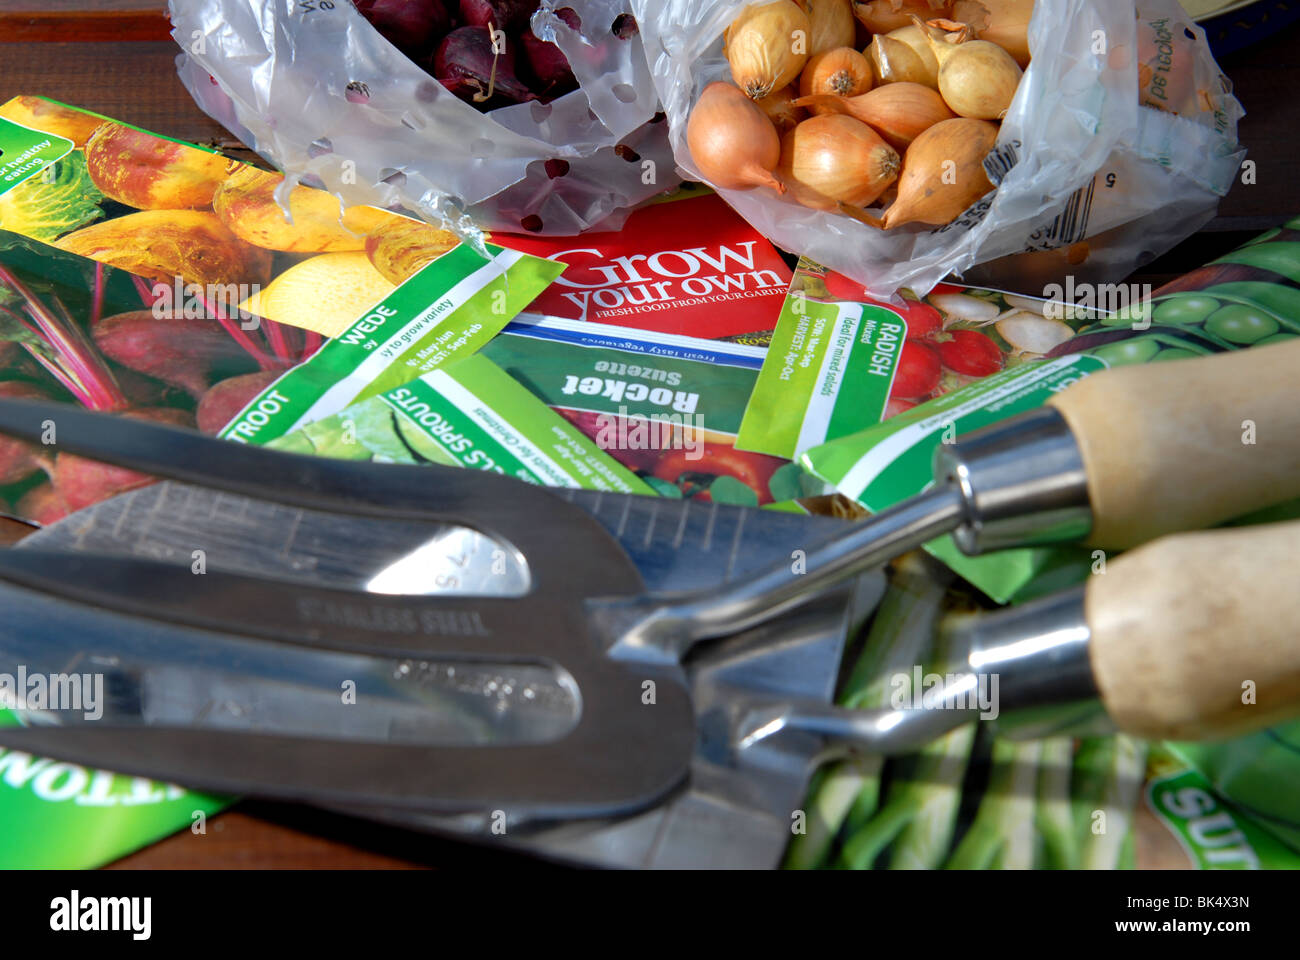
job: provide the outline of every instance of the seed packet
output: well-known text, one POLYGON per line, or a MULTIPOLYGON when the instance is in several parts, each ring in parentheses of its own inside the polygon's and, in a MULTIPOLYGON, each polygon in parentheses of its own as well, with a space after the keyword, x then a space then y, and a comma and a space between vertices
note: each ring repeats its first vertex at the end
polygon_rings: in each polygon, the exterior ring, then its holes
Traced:
POLYGON ((569 264, 563 275, 527 309, 529 314, 610 324, 628 328, 714 339, 772 330, 775 325, 792 273, 775 248, 716 195, 697 187, 632 212, 621 231, 584 234, 577 238, 563 238, 499 235, 494 239, 508 247, 569 264))
MULTIPOLYGON (((801 807, 809 812, 806 830, 793 837, 784 862, 788 868, 991 869, 1112 869, 1193 866, 1208 869, 1300 867, 1300 855, 1279 842, 1275 816, 1296 783, 1277 752, 1261 754, 1255 764, 1218 746, 1148 743, 1122 734, 1079 738, 1062 735, 1018 742, 1001 738, 996 724, 974 721, 941 736, 913 754, 899 757, 857 756, 820 768, 801 807), (1264 800, 1269 816, 1258 816, 1240 788, 1231 802, 1220 792, 1220 781, 1248 776, 1257 783, 1256 801, 1264 800), (1172 834, 1164 844, 1136 826, 1142 795, 1172 834), (1193 750, 1222 753, 1217 776, 1191 769, 1185 756, 1193 750), (1268 770, 1279 770, 1271 805, 1265 785, 1268 770)), ((935 630, 936 621, 955 623, 988 607, 987 602, 918 553, 901 556, 887 571, 888 587, 866 632, 849 641, 837 702, 852 709, 899 707, 920 693, 923 673, 933 669, 936 684, 961 639, 959 630, 935 630)))
MULTIPOLYGON (((874 513, 920 491, 930 483, 933 452, 944 436, 956 436, 1040 406, 1071 382, 1112 366, 1169 361, 1278 342, 1300 335, 1300 254, 1300 221, 1295 220, 1155 292, 1148 303, 1107 313, 1081 327, 1078 334, 1036 358, 927 401, 878 426, 805 452, 800 460, 811 471, 874 513)), ((1295 787, 1300 749, 1296 723, 1259 733, 1218 743, 1166 745, 1169 751, 1197 772, 1181 772, 1150 794, 1158 815, 1184 840, 1193 862, 1204 867, 1295 865, 1291 850, 1300 850, 1300 787, 1295 787)), ((1068 547, 1002 551, 980 558, 965 557, 946 536, 925 548, 998 602, 1018 602, 1084 582, 1092 570, 1092 555, 1087 549, 1068 547)), ((1297 504, 1286 504, 1236 522, 1267 522, 1296 515, 1297 504)))
POLYGON ((906 320, 889 309, 863 304, 814 305, 804 310, 805 301, 795 297, 787 301, 766 363, 747 409, 737 443, 743 449, 791 458, 810 448, 860 429, 863 423, 879 422, 883 417, 907 336, 906 320))
MULTIPOLYGON (((343 211, 330 195, 301 186, 287 195, 292 223, 276 203, 282 178, 205 150, 41 98, 20 96, 0 105, 0 396, 61 401, 215 432, 289 369, 311 356, 309 380, 321 393, 334 386, 340 410, 368 386, 381 391, 473 351, 540 293, 564 267, 495 245, 487 262, 443 232, 389 212, 361 206, 343 211), (348 390, 377 365, 389 378, 348 390), (341 333, 349 338, 318 351, 323 337, 341 333)), ((88 868, 108 863, 217 811, 229 802, 165 785, 0 749, 0 867, 88 868)), ((73 471, 29 446, 0 441, 0 508, 43 524, 149 481, 130 471, 73 471)), ((17 720, 0 710, 0 724, 17 720)))
MULTIPOLYGON (((37 178, 25 193, 53 193, 63 187, 67 180, 86 180, 84 165, 70 164, 62 172, 55 166, 75 149, 73 141, 55 134, 43 132, 9 121, 5 126, 5 150, 0 156, 0 197, 14 193, 27 181, 37 178), (42 178, 38 175, 48 167, 53 173, 42 178), (60 182, 60 172, 65 182, 60 182)), ((89 198, 77 197, 74 193, 65 209, 70 222, 77 223, 100 215, 89 198)), ((34 205, 48 217, 54 215, 53 204, 38 203, 34 205)), ((53 219, 48 223, 32 224, 33 232, 49 233, 53 219)), ((13 208, 21 197, 11 197, 5 207, 13 208)), ((92 184, 87 184, 88 191, 95 192, 92 184)))
MULTIPOLYGON (((1295 864, 1300 866, 1300 722, 1291 722, 1267 730, 1226 741, 1168 744, 1172 753, 1201 773, 1217 795, 1229 799, 1238 810, 1292 850, 1295 864)), ((1192 815, 1202 815, 1209 811, 1201 810, 1192 815)))
MULTIPOLYGON (((932 482, 932 456, 944 437, 955 437, 1040 406, 1072 382, 1112 366, 1165 362, 1278 342, 1300 335, 1300 312, 1290 312, 1286 300, 1300 294, 1300 221, 1295 221, 1155 292, 1151 300, 1108 313, 1041 355, 1012 364, 992 376, 932 399, 879 425, 804 452, 800 459, 805 468, 874 513, 921 491, 932 482)), ((1009 550, 974 558, 963 555, 948 536, 926 545, 928 550, 998 602, 1016 602, 1083 581, 1094 563, 1089 549, 1070 546, 1009 550)))
POLYGON ((734 442, 745 406, 765 356, 764 348, 561 319, 520 317, 482 351, 549 406, 570 420, 620 463, 635 471, 662 496, 692 498, 757 507, 821 493, 823 488, 786 460, 737 450, 734 442))
POLYGON ((445 370, 434 371, 270 442, 266 446, 297 453, 385 463, 419 464, 430 463, 488 471, 544 486, 652 495, 653 491, 634 474, 608 456, 571 423, 558 415, 485 357, 471 355, 445 370))
POLYGON ((128 328, 117 340, 148 338, 150 349, 123 350, 110 359, 131 371, 166 380, 170 367, 182 369, 192 394, 205 358, 188 357, 221 328, 254 365, 251 374, 220 388, 198 416, 200 426, 216 431, 251 402, 247 415, 224 435, 248 441, 260 427, 279 435, 309 419, 336 413, 354 401, 416 377, 479 347, 540 294, 565 266, 491 244, 487 260, 446 232, 372 206, 341 207, 335 196, 301 185, 289 191, 282 177, 205 150, 38 97, 18 97, 0 106, 0 228, 130 275, 136 288, 129 322, 96 306, 90 319, 128 328), (321 348, 321 336, 336 338, 321 348))
POLYGON ((790 458, 822 444, 855 433, 924 402, 1005 369, 1037 359, 1068 338, 1095 314, 1081 309, 1050 316, 1049 302, 988 289, 941 285, 921 300, 905 292, 897 303, 868 299, 859 285, 804 258, 799 263, 762 372, 748 406, 737 443, 740 448, 790 458))
MULTIPOLYGON (((394 212, 361 205, 343 208, 332 194, 302 184, 289 191, 283 177, 200 148, 43 98, 21 95, 0 106, 0 197, 0 227, 140 276, 152 298, 170 312, 197 305, 200 317, 237 323, 248 341, 285 368, 311 352, 319 336, 303 345, 280 325, 332 337, 349 330, 363 314, 431 261, 458 247, 454 235, 394 212)), ((537 296, 563 268, 526 257, 512 262, 511 282, 503 285, 511 317, 537 296)), ((447 291, 429 290, 431 306, 447 291)), ((500 247, 490 249, 495 264, 502 259, 500 247)))
POLYGON ((425 266, 307 360, 266 386, 223 429, 219 436, 239 442, 274 439, 309 423, 332 415, 358 401, 379 394, 477 351, 502 329, 535 292, 556 276, 561 267, 526 255, 489 245, 493 260, 487 263, 468 246, 461 245, 425 266))
MULTIPOLYGON (((141 375, 134 377, 110 359, 143 305, 131 275, 55 249, 25 237, 0 231, 0 392, 1 396, 69 402, 105 411, 133 407, 137 414, 172 423, 193 423, 194 392, 201 392, 208 380, 256 368, 247 354, 217 326, 187 343, 188 355, 156 358, 170 366, 171 383, 141 375)), ((25 868, 69 869, 98 867, 201 820, 229 803, 225 799, 187 792, 178 787, 0 748, 0 869, 25 868)), ((113 495, 147 479, 125 471, 102 471, 94 484, 29 445, 5 438, 0 441, 0 501, 7 512, 39 522, 53 522, 71 510, 113 495)), ((0 708, 0 726, 18 723, 14 714, 0 708)), ((17 665, 0 663, 0 674, 15 677, 17 665)))
MULTIPOLYGON (((35 240, 0 230, 0 396, 71 403, 101 412, 116 412, 193 427, 196 408, 213 384, 257 372, 258 362, 218 323, 175 318, 160 322, 142 299, 133 275, 50 247, 35 240)), ((0 501, 9 513, 44 524, 143 482, 138 474, 117 471, 90 478, 85 471, 60 470, 61 461, 35 448, 6 438, 0 444, 0 501)))
MULTIPOLYGON (((1139 801, 1148 751, 1145 743, 1122 736, 1085 738, 1055 737, 1016 742, 998 737, 996 725, 972 718, 909 755, 893 757, 863 754, 822 767, 814 778, 801 808, 808 812, 806 829, 795 834, 787 850, 785 866, 797 869, 1029 869, 1117 869, 1133 864, 1133 811, 1139 801), (1097 833, 1098 812, 1104 816, 1105 830, 1097 833)), ((886 571, 888 585, 868 628, 848 643, 836 702, 850 709, 901 708, 944 680, 942 672, 964 642, 958 630, 935 629, 938 622, 953 624, 988 606, 969 587, 951 578, 938 565, 914 552, 902 556, 886 571)))
MULTIPOLYGON (((1162 767, 1145 787, 1146 802, 1157 818, 1169 828, 1193 864, 1202 870, 1300 869, 1300 826, 1277 821, 1263 811, 1257 813, 1243 803, 1245 799, 1240 783, 1231 791, 1234 801, 1224 801, 1220 784, 1203 774, 1205 757, 1191 767, 1180 761, 1185 749, 1176 745, 1166 749, 1162 767)), ((1275 795, 1286 790, 1275 778, 1291 769, 1288 762, 1252 764, 1259 782, 1255 796, 1275 795)), ((1252 758, 1265 758, 1268 754, 1252 754, 1252 758)))
MULTIPOLYGON (((177 786, 102 771, 0 748, 0 820, 6 827, 0 835, 0 869, 92 869, 106 864, 187 827, 202 825, 203 820, 229 804, 228 800, 187 791, 177 786)), ((0 709, 0 727, 18 723, 11 713, 0 709)))

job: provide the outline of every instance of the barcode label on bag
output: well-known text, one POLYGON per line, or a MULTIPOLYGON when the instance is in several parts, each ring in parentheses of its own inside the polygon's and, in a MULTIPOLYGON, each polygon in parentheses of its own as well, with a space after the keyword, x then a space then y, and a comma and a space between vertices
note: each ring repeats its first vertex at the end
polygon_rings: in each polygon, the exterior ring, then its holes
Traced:
POLYGON ((1088 185, 1074 192, 1067 201, 1064 208, 1046 228, 1035 231, 1028 239, 1026 251, 1047 250, 1075 243, 1086 238, 1096 186, 1096 177, 1088 185))
POLYGON ((1095 177, 1087 186, 1076 191, 1067 203, 1065 210, 1057 216, 1047 231, 1047 239, 1062 245, 1076 242, 1086 235, 1095 189, 1096 182, 1095 177))
POLYGON ((995 186, 1000 184, 1002 180, 1019 162, 1019 155, 1018 151, 1022 144, 1020 140, 1013 140, 1003 144, 998 145, 984 158, 983 165, 990 180, 995 186))

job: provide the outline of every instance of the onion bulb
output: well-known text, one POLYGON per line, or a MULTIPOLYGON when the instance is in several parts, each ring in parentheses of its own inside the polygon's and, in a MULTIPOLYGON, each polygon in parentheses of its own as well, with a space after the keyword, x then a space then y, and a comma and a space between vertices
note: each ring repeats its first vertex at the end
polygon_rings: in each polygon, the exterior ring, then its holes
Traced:
POLYGON ((775 127, 763 110, 736 87, 726 82, 715 82, 706 87, 691 113, 687 127, 687 143, 693 160, 700 173, 713 185, 725 189, 745 190, 760 186, 770 187, 780 193, 785 192, 785 186, 771 173, 780 160, 781 143, 775 127))
POLYGON ((925 20, 946 16, 951 3, 945 0, 853 0, 853 14, 873 34, 883 34, 909 24, 913 15, 925 20))
POLYGON ((810 34, 809 55, 813 56, 834 49, 854 45, 856 40, 856 24, 850 0, 797 0, 808 15, 811 27, 810 34))
POLYGON ((862 208, 876 200, 898 177, 901 162, 898 153, 865 124, 848 116, 829 115, 807 119, 783 138, 778 172, 782 179, 791 185, 796 199, 802 204, 818 209, 862 208))
POLYGON ((956 0, 951 9, 950 19, 970 25, 980 39, 992 42, 1005 49, 1022 68, 1027 67, 1030 57, 1027 34, 1034 7, 1034 0, 956 0))
POLYGON ((917 50, 888 34, 877 34, 865 52, 871 65, 875 85, 881 85, 899 82, 919 83, 938 90, 938 62, 929 50, 927 41, 924 56, 917 50))
POLYGON ((993 189, 983 166, 983 160, 996 144, 999 127, 988 121, 957 117, 934 125, 919 135, 907 149, 899 182, 898 200, 885 211, 882 225, 887 230, 910 222, 939 226, 949 224, 975 202, 993 189))
POLYGON ((870 90, 873 84, 870 64, 864 55, 850 47, 844 47, 815 55, 808 60, 799 82, 799 93, 802 98, 820 94, 847 97, 857 96, 870 90))
POLYGON ((772 2, 749 5, 731 24, 724 35, 725 51, 735 83, 750 99, 759 100, 797 80, 807 60, 811 28, 808 16, 794 0, 776 0, 772 2))
POLYGON ((963 117, 990 120, 1004 117, 1017 91, 1023 72, 1011 55, 990 41, 964 39, 971 29, 966 26, 960 34, 946 36, 941 29, 923 24, 918 20, 915 25, 927 32, 930 47, 939 63, 939 90, 952 111, 963 117))
POLYGON ((903 151, 924 131, 937 123, 954 118, 954 114, 936 90, 914 83, 901 82, 888 84, 852 98, 816 96, 794 100, 794 107, 807 107, 819 113, 838 113, 851 116, 868 125, 897 150, 903 151))
POLYGON ((890 32, 887 36, 891 39, 904 43, 915 52, 935 81, 931 86, 937 87, 937 78, 939 63, 930 47, 929 34, 914 24, 910 24, 890 32))
POLYGON ((783 136, 791 130, 808 115, 806 110, 793 104, 798 95, 796 89, 792 86, 783 88, 758 101, 757 104, 773 123, 779 136, 783 136))

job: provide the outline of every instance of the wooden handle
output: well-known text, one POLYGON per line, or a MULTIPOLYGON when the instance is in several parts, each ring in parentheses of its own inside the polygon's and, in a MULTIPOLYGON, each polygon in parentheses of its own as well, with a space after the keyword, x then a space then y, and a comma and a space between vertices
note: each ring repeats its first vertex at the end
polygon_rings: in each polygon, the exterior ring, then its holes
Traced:
POLYGON ((1066 419, 1078 439, 1088 475, 1095 524, 1088 543, 1107 549, 1124 549, 1169 533, 1213 526, 1252 511, 1300 497, 1300 344, 1299 340, 1204 358, 1107 370, 1075 383, 1050 401, 1066 419))
POLYGON ((1091 658, 1094 675, 1107 710, 1123 731, 1152 739, 1195 739, 1226 736, 1268 726, 1300 713, 1300 520, 1284 523, 1169 536, 1118 558, 1088 582, 1085 607, 1091 632, 1091 658))

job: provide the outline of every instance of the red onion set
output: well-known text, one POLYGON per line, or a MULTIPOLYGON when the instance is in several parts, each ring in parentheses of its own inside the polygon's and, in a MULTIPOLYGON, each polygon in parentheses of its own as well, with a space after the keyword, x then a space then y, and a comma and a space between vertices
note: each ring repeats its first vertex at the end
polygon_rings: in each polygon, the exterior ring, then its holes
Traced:
MULTIPOLYGON (((542 40, 534 34, 529 21, 540 6, 539 0, 352 0, 356 8, 385 38, 459 97, 484 111, 527 101, 549 101, 576 89, 577 83, 568 60, 555 43, 542 40)), ((557 11, 559 17, 574 30, 581 25, 576 11, 566 7, 557 11)))

